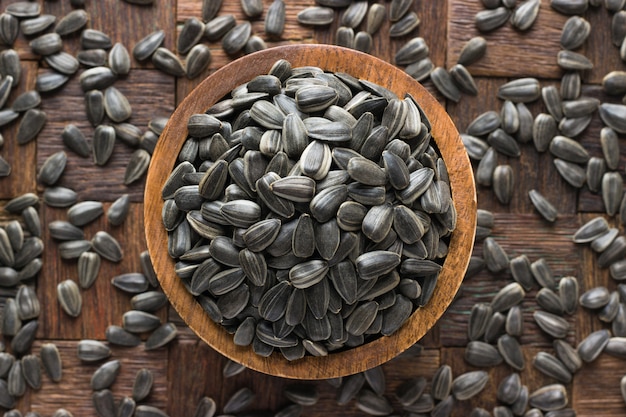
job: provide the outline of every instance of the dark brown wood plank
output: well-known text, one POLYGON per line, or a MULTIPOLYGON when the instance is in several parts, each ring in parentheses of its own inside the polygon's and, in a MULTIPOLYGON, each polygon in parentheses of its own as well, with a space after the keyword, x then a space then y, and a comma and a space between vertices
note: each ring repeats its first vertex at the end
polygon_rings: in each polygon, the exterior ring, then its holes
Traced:
POLYGON ((582 417, 601 416, 623 416, 626 411, 626 405, 620 393, 620 381, 624 374, 624 363, 623 359, 614 358, 608 355, 601 355, 597 360, 590 364, 585 364, 581 370, 577 373, 574 380, 572 393, 573 399, 573 407, 577 412, 577 416, 582 417))
MULTIPOLYGON (((32 351, 39 354, 41 344, 51 342, 57 346, 63 362, 63 378, 61 382, 54 384, 46 374, 42 378, 43 383, 41 389, 36 391, 29 390, 31 394, 31 404, 30 409, 43 415, 49 415, 59 408, 65 408, 75 416, 83 416, 96 415, 92 402, 92 393, 90 382, 91 376, 104 361, 97 363, 86 363, 79 360, 76 354, 78 341, 70 341, 48 340, 44 339, 36 341, 32 351)), ((121 368, 116 380, 110 388, 117 403, 125 396, 132 396, 132 387, 137 371, 143 368, 149 369, 153 375, 154 381, 150 395, 140 403, 153 406, 164 410, 170 397, 167 387, 168 352, 166 348, 150 352, 144 352, 143 347, 129 348, 112 347, 112 354, 109 360, 120 360, 121 368)))
MULTIPOLYGON (((36 188, 36 141, 32 141, 24 145, 19 145, 16 138, 20 123, 23 116, 21 116, 9 124, 0 128, 0 132, 4 139, 4 144, 0 149, 0 154, 11 166, 11 172, 9 176, 0 178, 0 199, 10 199, 28 192, 34 192, 36 188)), ((36 63, 28 61, 21 62, 22 71, 21 80, 18 86, 12 90, 7 103, 11 103, 22 93, 34 89, 37 72, 37 67, 36 63)))
MULTIPOLYGON (((68 279, 78 281, 77 260, 62 260, 58 252, 58 242, 52 239, 46 229, 43 237, 46 248, 43 259, 45 267, 39 275, 38 296, 40 300, 47 300, 45 314, 42 313, 38 337, 53 339, 93 339, 104 340, 106 328, 111 324, 122 325, 122 314, 131 309, 130 300, 132 296, 114 287, 110 282, 112 278, 123 273, 142 272, 138 256, 146 247, 143 226, 143 206, 139 204, 132 204, 130 214, 121 226, 111 227, 104 215, 84 228, 86 239, 91 239, 96 232, 105 230, 118 240, 124 252, 124 259, 118 264, 102 259, 101 265, 97 280, 91 288, 81 291, 83 307, 80 317, 72 318, 66 315, 57 302, 56 287, 59 282, 68 279)), ((46 224, 54 220, 66 220, 66 211, 62 209, 54 209, 45 206, 42 211, 42 221, 46 224)), ((163 323, 167 316, 165 308, 158 313, 163 323)), ((105 211, 110 206, 108 202, 105 206, 105 211)))
POLYGON ((620 59, 619 52, 619 48, 613 45, 611 39, 611 20, 614 14, 609 12, 603 7, 590 7, 584 16, 589 22, 592 29, 588 39, 579 52, 583 53, 586 56, 593 62, 594 68, 584 74, 584 78, 585 82, 596 84, 600 84, 603 78, 608 72, 616 70, 626 70, 626 64, 620 59))
MULTIPOLYGON (((92 158, 81 158, 63 144, 61 133, 67 124, 76 124, 91 144, 94 129, 86 118, 84 96, 76 75, 57 93, 45 97, 41 108, 48 113, 48 121, 38 139, 37 165, 39 168, 49 156, 58 151, 65 151, 68 156, 67 166, 58 184, 75 190, 81 199, 92 199, 111 201, 126 193, 130 194, 132 201, 139 202, 143 200, 144 178, 128 186, 123 183, 126 166, 134 149, 118 140, 111 158, 106 165, 101 167, 94 164, 92 158)), ((114 85, 129 99, 134 115, 128 120, 143 131, 147 130, 148 123, 151 118, 159 116, 169 117, 174 108, 174 78, 155 70, 133 70, 126 79, 118 80, 114 85)), ((105 116, 104 124, 112 124, 105 116)))

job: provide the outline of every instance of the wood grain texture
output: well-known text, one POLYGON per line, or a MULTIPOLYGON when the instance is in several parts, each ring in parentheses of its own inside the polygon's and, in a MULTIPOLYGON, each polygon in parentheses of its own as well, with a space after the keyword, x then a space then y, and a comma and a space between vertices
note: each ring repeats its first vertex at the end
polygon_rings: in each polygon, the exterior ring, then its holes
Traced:
POLYGON ((601 355, 597 360, 590 364, 585 364, 581 370, 576 375, 573 385, 573 406, 577 412, 577 416, 584 417, 588 417, 600 415, 605 416, 622 416, 626 411, 626 406, 620 392, 620 380, 625 375, 623 359, 614 358, 608 355, 601 355))
MULTIPOLYGON (((82 131, 90 144, 92 141, 94 129, 86 118, 84 94, 78 81, 78 73, 59 92, 44 97, 42 108, 48 114, 48 120, 37 141, 37 164, 39 168, 49 156, 59 151, 65 151, 68 156, 67 166, 58 184, 75 190, 82 200, 94 199, 104 201, 113 201, 123 194, 128 193, 134 202, 142 202, 145 177, 128 186, 124 185, 124 174, 131 155, 135 149, 117 139, 112 156, 105 166, 94 165, 92 158, 82 158, 66 147, 61 137, 63 130, 67 124, 73 123, 82 131), (98 181, 84 181, 95 177, 98 181)), ((167 117, 174 110, 174 78, 155 70, 137 70, 131 72, 127 78, 116 81, 114 86, 127 97, 134 113, 128 121, 143 131, 147 130, 148 123, 151 118, 161 116, 167 117)), ((104 124, 113 124, 105 117, 104 124)))
POLYGON ((279 50, 269 50, 252 55, 249 59, 239 60, 215 73, 178 107, 171 119, 155 152, 148 176, 145 211, 148 243, 162 287, 179 313, 197 333, 219 351, 232 359, 249 367, 275 375, 300 378, 307 376, 314 379, 355 373, 379 364, 405 349, 423 336, 444 311, 456 292, 469 258, 469 248, 473 239, 475 220, 475 197, 468 159, 455 128, 442 107, 414 80, 394 67, 372 57, 343 48, 298 46, 279 50), (449 170, 452 193, 458 212, 458 222, 450 243, 450 252, 459 255, 447 258, 439 278, 439 284, 427 306, 416 311, 402 328, 391 337, 376 340, 356 350, 361 351, 363 360, 357 363, 346 360, 353 352, 347 351, 320 358, 309 357, 291 364, 275 354, 267 361, 250 354, 250 348, 242 349, 233 345, 228 334, 209 319, 174 273, 172 259, 162 255, 167 243, 167 234, 161 227, 161 189, 170 173, 177 154, 186 136, 187 119, 192 114, 202 112, 235 86, 267 71, 278 58, 288 59, 294 67, 315 64, 326 70, 345 72, 381 85, 401 96, 409 91, 422 106, 433 124, 432 134, 448 166, 456 168, 449 170), (221 81, 224 74, 236 74, 229 84, 221 81), (317 368, 314 372, 309 371, 312 366, 317 368))
MULTIPOLYGON (((36 164, 36 141, 32 141, 24 145, 18 144, 16 137, 23 115, 19 115, 21 116, 9 124, 2 127, 1 133, 4 139, 4 144, 0 149, 0 154, 11 166, 11 174, 7 177, 0 178, 0 199, 9 199, 31 191, 35 189, 36 179, 36 171, 33 169, 36 164)), ((11 103, 22 93, 34 89, 37 71, 37 65, 32 62, 23 62, 21 79, 19 85, 13 89, 6 103, 11 103)))
POLYGON ((561 71, 556 62, 556 56, 560 48, 560 31, 567 18, 553 10, 549 5, 549 0, 542 0, 538 17, 533 26, 526 32, 516 31, 509 22, 499 28, 489 33, 482 33, 477 30, 474 23, 476 13, 484 9, 481 2, 467 2, 455 0, 448 0, 449 6, 447 64, 450 67, 455 64, 462 48, 468 40, 476 36, 482 36, 487 40, 488 46, 485 56, 479 61, 468 68, 473 75, 481 75, 501 77, 513 77, 528 76, 546 78, 560 78, 561 71))

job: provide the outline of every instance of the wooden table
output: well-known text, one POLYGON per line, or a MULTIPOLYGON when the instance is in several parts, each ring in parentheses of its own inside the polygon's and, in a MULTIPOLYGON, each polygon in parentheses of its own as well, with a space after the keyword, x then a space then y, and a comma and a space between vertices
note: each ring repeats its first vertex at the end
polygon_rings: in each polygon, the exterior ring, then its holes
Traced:
MULTIPOLYGON (((56 243, 44 230, 44 265, 37 282, 37 293, 43 305, 34 352, 38 353, 41 344, 52 340, 61 351, 64 366, 62 382, 53 384, 46 376, 41 390, 28 389, 16 407, 24 413, 30 409, 50 416, 59 406, 69 409, 76 417, 94 415, 89 381, 98 364, 81 363, 75 353, 79 339, 104 339, 108 324, 121 324, 122 314, 130 308, 130 296, 114 288, 108 281, 117 274, 140 271, 139 254, 146 249, 142 218, 143 180, 129 186, 122 185, 125 167, 133 149, 119 142, 109 163, 102 168, 68 151, 68 166, 59 184, 76 190, 81 200, 102 200, 106 208, 119 196, 127 192, 133 201, 129 217, 119 228, 110 226, 103 217, 84 229, 88 238, 100 230, 107 230, 121 242, 125 255, 121 264, 103 262, 97 282, 91 289, 82 291, 84 306, 81 316, 71 320, 60 308, 56 300, 56 284, 64 279, 77 279, 76 262, 60 260, 56 243)), ((489 188, 478 188, 478 206, 495 212, 496 222, 492 235, 512 257, 525 253, 532 261, 544 257, 557 277, 572 275, 578 277, 582 291, 602 284, 613 290, 617 284, 595 265, 596 257, 590 249, 571 243, 571 234, 587 220, 604 212, 601 198, 585 189, 576 191, 559 176, 548 153, 538 154, 531 144, 523 144, 520 159, 499 157, 499 162, 512 165, 518 190, 508 206, 500 205, 489 188), (560 216, 554 225, 542 220, 531 205, 526 191, 536 188, 557 206, 560 216)), ((160 408, 172 416, 192 415, 199 399, 207 394, 218 402, 218 414, 228 398, 241 387, 249 387, 258 394, 251 409, 270 415, 288 403, 281 389, 295 382, 247 371, 226 380, 221 373, 226 360, 197 339, 171 309, 164 308, 158 313, 162 320, 173 320, 180 330, 178 338, 167 347, 146 353, 142 346, 134 348, 113 347, 113 358, 122 361, 122 369, 112 388, 117 400, 131 393, 135 371, 146 366, 155 374, 154 389, 145 403, 160 408)), ((470 67, 481 92, 478 98, 464 95, 460 103, 444 104, 461 132, 474 117, 487 110, 499 110, 502 104, 495 94, 499 85, 514 77, 530 76, 540 78, 542 86, 558 84, 561 72, 556 63, 561 28, 567 17, 558 14, 543 0, 538 20, 529 32, 516 32, 509 24, 485 36, 489 45, 486 57, 470 67)), ((91 139, 94 130, 85 116, 83 95, 76 75, 58 91, 44 94, 41 108, 49 118, 37 140, 19 147, 14 140, 18 121, 1 129, 5 142, 0 154, 12 164, 12 175, 0 180, 0 208, 10 199, 27 192, 43 193, 43 187, 36 182, 37 169, 50 154, 65 149, 60 134, 67 123, 74 123, 91 139)), ((485 271, 465 281, 462 293, 437 326, 420 342, 424 349, 420 356, 404 356, 384 365, 389 399, 400 382, 417 375, 431 378, 441 364, 450 364, 455 376, 472 369, 463 358, 469 312, 475 302, 489 302, 498 289, 512 280, 509 273, 495 275, 485 271)), ((114 42, 121 42, 130 50, 140 38, 159 28, 166 32, 164 47, 175 50, 177 34, 187 17, 201 17, 201 0, 157 0, 153 6, 135 6, 119 0, 86 0, 85 10, 91 15, 88 27, 106 32, 114 42)), ((131 73, 114 84, 128 97, 133 109, 132 123, 144 130, 153 116, 168 116, 202 78, 235 57, 226 56, 218 43, 211 43, 213 58, 209 69, 198 79, 174 78, 157 70, 150 64, 133 61, 131 73)), ((416 1, 413 8, 422 21, 414 36, 423 36, 430 48, 430 56, 436 66, 452 67, 464 43, 477 34, 472 16, 483 7, 479 1, 448 0, 444 1, 416 1)), ((581 369, 568 387, 570 403, 580 416, 624 415, 626 408, 619 392, 619 380, 626 371, 623 361, 604 355, 581 369)), ((594 61, 594 69, 585 73, 583 94, 614 102, 620 99, 603 94, 600 84, 603 76, 613 69, 625 70, 617 49, 610 42, 610 14, 602 8, 590 8, 584 17, 591 22, 592 34, 581 52, 594 61)), ((521 339, 527 364, 520 377, 531 391, 553 381, 536 371, 531 364, 534 354, 542 350, 552 351, 551 340, 535 326, 531 313, 537 308, 532 291, 524 301, 524 334, 521 339)), ((287 43, 332 43, 338 22, 321 29, 300 26, 295 19, 297 12, 314 2, 310 0, 287 1, 287 26, 280 42, 268 42, 269 46, 287 43)), ((22 60, 22 81, 9 97, 9 103, 21 93, 34 88, 37 74, 46 71, 45 64, 33 55, 23 34, 14 45, 22 60)), ((495 395, 499 381, 513 371, 504 364, 489 370, 491 379, 484 392, 470 401, 456 403, 453 415, 464 416, 476 405, 490 410, 498 404, 495 395)), ((316 382, 321 398, 316 406, 304 410, 304 415, 362 415, 353 402, 343 407, 335 404, 336 389, 324 382, 316 382)), ((590 332, 604 327, 596 317, 581 308, 569 320, 573 326, 567 340, 575 345, 590 332)), ((374 39, 373 55, 392 62, 395 53, 411 36, 391 40, 386 35, 389 25, 387 21, 374 39)), ((593 156, 602 156, 598 137, 602 125, 597 113, 588 129, 579 138, 593 156)), ((44 12, 61 17, 72 10, 68 0, 40 1, 44 12)), ((43 223, 65 218, 67 211, 40 204, 38 208, 43 223)), ((233 13, 240 22, 244 18, 238 1, 224 1, 220 14, 233 13)), ((70 36, 64 40, 64 50, 75 55, 79 48, 79 36, 70 36)), ((263 36, 263 19, 252 21, 254 33, 263 36)), ((545 110, 540 100, 528 106, 535 115, 545 110)), ((0 221, 17 218, 0 210, 0 221)), ((445 103, 429 81, 424 84, 445 103)), ((2 0, 1 9, 15 0, 2 0)), ((480 256, 482 252, 480 243, 474 253, 480 256)), ((264 0, 266 10, 272 0, 264 0)), ((624 169, 623 155, 619 170, 624 169)))

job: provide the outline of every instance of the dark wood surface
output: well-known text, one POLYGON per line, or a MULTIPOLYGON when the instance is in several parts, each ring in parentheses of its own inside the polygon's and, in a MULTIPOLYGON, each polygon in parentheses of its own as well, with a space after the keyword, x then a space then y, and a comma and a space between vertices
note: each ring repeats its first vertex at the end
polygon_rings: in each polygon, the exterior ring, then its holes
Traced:
MULTIPOLYGON (((82 292, 84 306, 81 316, 72 320, 58 307, 55 284, 66 279, 77 279, 76 262, 59 260, 58 245, 44 228, 44 267, 37 280, 37 292, 43 307, 33 352, 38 354, 41 344, 52 340, 60 349, 64 364, 64 378, 58 384, 45 377, 41 390, 28 389, 17 405, 22 414, 31 409, 47 416, 62 406, 78 417, 94 415, 89 380, 97 365, 81 363, 76 356, 76 345, 81 338, 104 340, 107 325, 121 323, 123 313, 130 308, 130 296, 112 287, 109 280, 119 273, 140 271, 139 254, 147 248, 143 225, 143 179, 128 187, 123 185, 124 168, 133 149, 117 142, 112 160, 103 168, 68 151, 68 166, 59 184, 76 189, 81 200, 102 199, 106 207, 122 194, 129 193, 134 204, 125 224, 113 228, 103 217, 85 228, 86 237, 104 229, 120 240, 126 256, 118 265, 104 260, 95 286, 82 292)), ((492 235, 512 257, 525 253, 533 261, 544 257, 557 277, 572 275, 578 277, 582 291, 602 284, 613 290, 617 284, 596 262, 596 255, 586 246, 571 243, 572 233, 587 220, 604 212, 601 198, 585 189, 575 190, 559 176, 548 153, 537 154, 532 144, 523 144, 520 159, 500 157, 499 162, 513 165, 517 190, 509 206, 498 203, 491 189, 478 186, 478 207, 494 211, 496 220, 492 235), (542 191, 561 213, 553 225, 540 218, 526 195, 531 188, 542 191)), ((143 366, 155 373, 153 393, 143 403, 159 407, 173 417, 193 414, 197 402, 207 394, 218 402, 218 414, 232 393, 247 386, 258 394, 250 410, 278 410, 288 403, 281 390, 294 382, 248 370, 227 380, 221 373, 226 360, 196 337, 171 308, 160 310, 159 317, 176 322, 180 336, 165 348, 146 353, 143 348, 113 348, 113 359, 122 360, 122 370, 112 388, 116 400, 131 394, 134 375, 143 366)), ((429 80, 424 84, 445 106, 461 133, 480 112, 500 109, 503 102, 495 97, 499 86, 510 79, 525 76, 539 77, 543 85, 557 84, 562 71, 556 65, 561 27, 567 18, 550 9, 549 0, 542 0, 539 18, 529 32, 518 32, 508 25, 484 35, 489 45, 486 57, 469 67, 481 91, 479 97, 463 96, 458 104, 445 101, 429 80)), ((484 271, 464 282, 459 297, 431 332, 422 339, 423 352, 418 356, 404 355, 384 365, 388 396, 399 411, 392 392, 403 380, 420 375, 430 379, 441 364, 450 364, 455 376, 473 368, 462 359, 470 308, 477 302, 488 302, 501 287, 512 280, 509 273, 494 274, 484 271)), ((43 193, 43 187, 36 182, 36 172, 47 156, 64 148, 59 134, 67 123, 75 123, 91 141, 93 130, 86 118, 78 78, 81 70, 59 91, 43 94, 42 108, 49 118, 38 139, 24 146, 16 145, 15 136, 20 119, 0 129, 5 141, 0 154, 12 164, 12 176, 0 179, 0 208, 10 199, 26 192, 43 193)), ((477 34, 472 16, 483 7, 479 1, 456 0, 436 1, 416 0, 413 8, 422 21, 417 31, 399 40, 387 38, 388 21, 374 38, 373 55, 393 63, 395 52, 413 35, 425 38, 436 66, 452 67, 464 43, 477 34)), ((164 46, 175 50, 177 34, 187 17, 200 17, 201 0, 157 0, 153 6, 136 6, 117 0, 86 0, 85 10, 91 15, 88 27, 101 30, 131 50, 137 41, 157 28, 166 31, 164 46)), ((169 115, 187 94, 207 76, 237 56, 226 56, 219 43, 211 43, 212 63, 198 79, 175 78, 156 70, 151 63, 133 61, 131 73, 114 84, 129 98, 134 111, 131 121, 145 131, 149 118, 169 115)), ((595 363, 585 365, 568 386, 570 405, 582 416, 618 416, 626 413, 618 382, 626 372, 625 361, 603 355, 595 363)), ((584 74, 584 94, 606 101, 617 102, 622 98, 604 95, 599 84, 608 71, 626 69, 610 39, 610 14, 602 7, 589 9, 584 16, 592 24, 592 34, 580 51, 594 61, 594 69, 584 74)), ((535 326, 531 313, 537 308, 532 290, 524 301, 524 333, 521 338, 527 363, 521 378, 531 391, 553 381, 531 366, 533 354, 541 350, 552 352, 551 340, 535 326)), ((268 46, 292 43, 333 43, 338 20, 326 28, 303 27, 295 22, 295 14, 314 0, 287 1, 288 24, 282 39, 268 42, 268 46)), ((21 93, 34 88, 37 74, 48 69, 28 48, 29 39, 20 34, 14 46, 22 59, 22 80, 9 99, 9 103, 21 93)), ((498 405, 495 395, 499 381, 513 371, 504 364, 488 370, 492 380, 476 399, 456 403, 452 416, 467 416, 475 405, 491 410, 498 405)), ((353 402, 341 407, 335 403, 336 389, 326 382, 314 382, 321 396, 317 405, 303 410, 306 416, 362 415, 353 402)), ((575 345, 592 331, 606 327, 591 313, 581 308, 569 320, 574 327, 566 339, 575 345)), ((593 156, 601 156, 599 134, 602 124, 596 113, 590 126, 578 139, 593 156)), ((60 17, 72 10, 69 0, 38 1, 45 12, 60 17)), ((65 210, 38 205, 42 222, 65 218, 65 210)), ((239 1, 224 1, 220 14, 233 13, 239 22, 244 19, 239 1)), ((75 54, 80 47, 77 34, 64 39, 64 50, 75 54)), ((534 116, 546 110, 541 99, 528 105, 534 116)), ((253 32, 263 37, 262 18, 253 20, 253 32)), ((19 218, 0 210, 0 221, 19 218)), ((482 255, 482 244, 477 244, 473 254, 482 255)), ((622 153, 619 171, 623 172, 626 162, 622 153)), ((623 230, 617 219, 609 219, 611 224, 623 230)), ((0 9, 16 0, 1 0, 0 9)), ((265 11, 272 0, 264 0, 265 11)))

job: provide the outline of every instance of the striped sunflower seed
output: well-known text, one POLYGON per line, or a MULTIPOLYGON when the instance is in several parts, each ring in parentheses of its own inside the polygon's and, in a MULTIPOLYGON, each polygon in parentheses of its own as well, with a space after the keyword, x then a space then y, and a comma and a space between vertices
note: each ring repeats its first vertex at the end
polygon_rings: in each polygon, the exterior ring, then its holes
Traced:
POLYGON ((589 35, 591 27, 588 21, 579 16, 571 16, 565 23, 562 30, 560 43, 562 47, 569 50, 573 50, 583 45, 589 35))
POLYGON ((483 57, 486 51, 487 47, 487 43, 485 39, 481 36, 477 36, 472 38, 464 44, 460 52, 459 56, 457 60, 457 64, 468 66, 476 62, 483 57))
POLYGON ((109 388, 114 382, 117 377, 121 368, 121 364, 119 360, 113 360, 105 363, 98 368, 93 374, 91 380, 91 386, 92 390, 97 391, 109 388))
POLYGON ((151 371, 145 368, 143 368, 137 371, 133 385, 132 394, 132 398, 137 402, 144 400, 150 393, 153 383, 153 375, 151 371))
POLYGON ((99 341, 86 339, 79 342, 77 348, 77 355, 80 360, 87 362, 96 362, 107 358, 111 355, 111 351, 109 347, 103 343, 99 341))
POLYGON ((40 388, 42 383, 41 378, 41 361, 38 356, 31 354, 24 356, 21 360, 23 377, 26 383, 32 388, 36 390, 40 388))
POLYGON ((550 222, 554 222, 558 216, 558 212, 554 206, 538 191, 533 189, 528 192, 528 194, 531 201, 533 205, 541 215, 545 219, 550 222))
POLYGON ((92 247, 94 251, 104 258, 112 262, 116 263, 121 261, 123 257, 123 252, 117 240, 105 231, 99 231, 92 237, 91 242, 92 247))
POLYGON ((183 62, 171 51, 163 47, 158 47, 148 55, 156 68, 167 74, 177 77, 185 76, 185 70, 183 62))
POLYGON ((26 353, 31 347, 33 343, 39 324, 38 320, 31 320, 22 326, 18 332, 15 335, 11 342, 11 347, 13 351, 16 355, 20 355, 26 353))
POLYGON ((26 390, 26 382, 23 375, 22 370, 22 363, 21 359, 17 359, 13 364, 11 368, 7 377, 7 381, 9 394, 15 397, 20 397, 24 395, 26 390))
POLYGON ((54 185, 63 173, 67 162, 67 154, 63 151, 59 151, 49 156, 41 166, 37 175, 37 180, 46 185, 54 185))
POLYGON ((521 346, 515 337, 506 334, 499 337, 497 341, 497 345, 498 351, 506 363, 514 369, 521 372, 525 366, 525 360, 521 346))
POLYGON ((81 288, 86 289, 90 288, 97 278, 101 262, 101 256, 94 252, 84 252, 79 256, 78 263, 78 278, 81 288))
POLYGON ((23 116, 17 131, 17 142, 21 145, 25 144, 35 139, 46 123, 47 117, 46 113, 37 109, 29 109, 23 116))
POLYGON ((533 313, 533 317, 538 326, 545 332, 557 339, 561 339, 565 337, 569 331, 570 326, 566 320, 559 316, 546 312, 538 310, 533 313))
MULTIPOLYGON (((446 70, 440 67, 436 67, 430 74, 431 79, 441 94, 442 94, 447 98, 455 102, 459 101, 461 97, 461 92, 455 83, 454 84, 453 77, 446 70)), ((464 78, 464 88, 466 85, 466 81, 464 78)), ((464 74, 457 74, 457 76, 461 76, 464 74)))
POLYGON ((265 19, 265 24, 264 29, 266 34, 271 37, 279 37, 283 34, 285 25, 286 15, 286 9, 285 4, 283 0, 274 0, 268 8, 267 13, 265 19))
POLYGON ((243 49, 251 34, 251 24, 248 22, 244 22, 229 30, 222 39, 222 46, 224 50, 227 54, 234 54, 243 49))
POLYGON ((451 389, 454 396, 457 400, 462 401, 467 400, 475 396, 483 390, 489 381, 489 374, 484 371, 471 371, 460 375, 453 380, 451 389))
POLYGON ((521 3, 514 11, 511 17, 511 22, 513 26, 520 30, 525 31, 531 28, 537 17, 541 3, 540 0, 528 0, 521 3))
POLYGON ((598 258, 598 264, 601 268, 605 268, 609 267, 612 263, 622 259, 625 254, 626 256, 626 240, 623 236, 619 236, 604 250, 598 258))
POLYGON ((70 12, 58 21, 55 27, 55 32, 61 36, 66 36, 75 32, 79 30, 86 25, 90 18, 89 14, 85 10, 77 9, 70 12))
POLYGON ((540 86, 538 80, 534 78, 521 78, 509 82, 499 87, 497 95, 500 98, 504 100, 509 100, 515 103, 521 102, 526 103, 537 100, 541 94, 540 86))
POLYGON ((194 17, 186 19, 178 36, 177 47, 178 54, 187 54, 191 49, 194 46, 198 43, 204 34, 205 24, 200 20, 194 17))
POLYGON ((519 397, 521 393, 522 387, 521 381, 518 373, 513 373, 501 380, 498 386, 497 393, 497 399, 504 403, 508 405, 512 405, 519 397))
MULTIPOLYGON (((5 45, 11 46, 15 41, 17 37, 18 33, 20 29, 20 23, 18 19, 14 16, 8 13, 0 13, 0 41, 5 45)), ((27 34, 25 31, 24 33, 26 36, 27 34)))
POLYGON ((81 31, 81 36, 80 36, 82 48, 86 50, 101 49, 107 49, 111 48, 112 44, 111 40, 109 36, 103 32, 98 30, 88 28, 81 31))
POLYGON ((483 10, 475 14, 475 25, 478 30, 482 32, 489 32, 496 29, 501 26, 505 24, 509 19, 511 15, 511 11, 505 7, 498 7, 494 9, 483 10))
POLYGON ((572 379, 572 374, 562 362, 551 354, 544 352, 538 352, 533 359, 533 366, 542 373, 562 383, 569 383, 572 379))
POLYGON ((145 342, 145 350, 152 350, 160 348, 164 346, 173 340, 177 335, 177 328, 174 323, 167 322, 155 329, 145 342))
POLYGON ((208 46, 201 44, 197 44, 191 48, 186 58, 186 72, 187 78, 192 79, 196 78, 206 70, 211 62, 212 56, 211 52, 208 46))
POLYGON ((492 272, 499 272, 508 268, 509 262, 509 257, 497 241, 489 237, 484 240, 483 245, 483 256, 485 259, 488 269, 492 272))
POLYGON ((55 53, 61 51, 63 45, 61 37, 56 33, 50 33, 39 36, 28 43, 33 52, 39 55, 44 56, 50 55, 55 53))
POLYGON ((497 349, 493 346, 487 343, 480 341, 470 341, 466 347, 464 357, 465 361, 471 365, 479 367, 490 367, 499 365, 503 360, 497 349))

